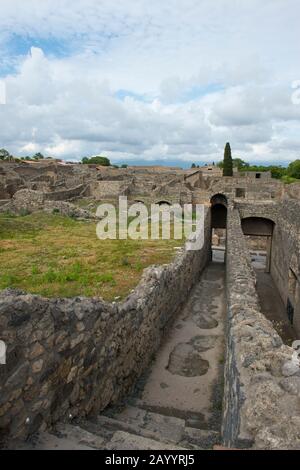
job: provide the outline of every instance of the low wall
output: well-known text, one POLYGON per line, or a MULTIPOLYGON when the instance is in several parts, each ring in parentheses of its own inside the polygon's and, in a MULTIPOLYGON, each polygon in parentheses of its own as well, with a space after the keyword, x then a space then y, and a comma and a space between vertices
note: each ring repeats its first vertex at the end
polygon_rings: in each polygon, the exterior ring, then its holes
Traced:
POLYGON ((127 195, 129 192, 129 186, 130 182, 125 180, 121 181, 113 181, 115 180, 106 181, 100 180, 102 181, 92 182, 89 186, 88 194, 95 198, 97 200, 107 199, 114 198, 118 199, 119 195, 127 195))
POLYGON ((86 189, 86 185, 82 184, 75 187, 68 189, 61 190, 50 192, 46 192, 45 195, 45 199, 49 201, 63 201, 72 200, 80 196, 84 193, 86 189))
POLYGON ((10 202, 10 199, 0 199, 0 207, 4 206, 10 202))
POLYGON ((49 299, 8 289, 0 293, 0 339, 5 341, 8 346, 6 365, 0 365, 0 430, 7 436, 22 437, 51 426, 60 419, 97 413, 111 403, 115 402, 127 393, 150 362, 161 341, 166 325, 174 319, 178 311, 187 298, 189 291, 198 279, 209 258, 210 224, 208 211, 206 218, 205 243, 200 251, 180 251, 172 264, 145 269, 141 282, 130 296, 123 303, 107 303, 97 298, 49 299))
POLYGON ((286 449, 299 448, 300 412, 299 408, 300 388, 300 368, 291 362, 295 350, 284 345, 272 325, 261 312, 255 286, 256 282, 255 274, 251 266, 250 259, 242 229, 238 209, 230 207, 228 211, 227 230, 227 250, 226 261, 228 318, 227 319, 227 347, 225 373, 223 420, 222 429, 224 444, 231 447, 252 447, 262 449, 286 449))
POLYGON ((271 275, 286 306, 289 297, 292 302, 291 292, 289 290, 289 270, 292 269, 297 279, 297 285, 295 289, 295 295, 293 299, 294 313, 293 327, 300 340, 300 221, 299 217, 300 211, 300 201, 286 199, 281 203, 278 213, 278 222, 274 228, 272 243, 271 264, 271 275))
POLYGON ((16 215, 24 215, 39 211, 44 211, 51 214, 56 213, 66 216, 85 219, 96 219, 95 215, 89 211, 78 207, 72 203, 58 200, 47 200, 47 193, 27 189, 23 189, 17 192, 16 192, 12 199, 2 205, 0 200, 0 213, 9 212, 16 215))

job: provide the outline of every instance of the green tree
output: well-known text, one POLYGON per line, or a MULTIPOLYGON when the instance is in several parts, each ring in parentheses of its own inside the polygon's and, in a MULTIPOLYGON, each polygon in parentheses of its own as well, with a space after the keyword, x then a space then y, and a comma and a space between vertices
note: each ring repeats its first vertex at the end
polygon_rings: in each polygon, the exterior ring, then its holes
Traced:
POLYGON ((245 170, 249 169, 250 166, 249 163, 246 162, 240 158, 235 158, 231 161, 233 161, 233 167, 238 169, 239 170, 245 170))
POLYGON ((7 150, 2 148, 1 150, 0 148, 0 160, 10 160, 11 156, 10 154, 7 150))
MULTIPOLYGON (((240 158, 233 158, 232 161, 233 168, 237 168, 239 171, 248 170, 246 171, 250 170, 250 164, 246 162, 240 158)), ((224 168, 224 160, 217 163, 217 166, 222 169, 224 168)))
POLYGON ((300 179, 300 161, 299 159, 289 164, 289 165, 287 169, 287 175, 293 178, 295 178, 300 179))
POLYGON ((82 159, 82 163, 85 164, 96 164, 102 166, 111 166, 110 161, 107 157, 101 156, 96 156, 89 158, 85 157, 82 159))
POLYGON ((224 158, 223 163, 224 161, 223 172, 223 176, 233 176, 233 163, 231 153, 231 148, 229 143, 227 142, 225 147, 224 154, 224 158))
POLYGON ((272 178, 281 179, 286 173, 286 168, 279 166, 270 166, 269 169, 271 172, 271 174, 272 178))
POLYGON ((125 169, 129 166, 127 164, 123 164, 122 163, 121 168, 125 169))
POLYGON ((37 160, 44 159, 43 153, 42 155, 39 151, 38 153, 36 153, 33 157, 34 160, 37 160))
POLYGON ((196 168, 196 164, 194 163, 193 162, 191 166, 192 170, 194 168, 196 168))

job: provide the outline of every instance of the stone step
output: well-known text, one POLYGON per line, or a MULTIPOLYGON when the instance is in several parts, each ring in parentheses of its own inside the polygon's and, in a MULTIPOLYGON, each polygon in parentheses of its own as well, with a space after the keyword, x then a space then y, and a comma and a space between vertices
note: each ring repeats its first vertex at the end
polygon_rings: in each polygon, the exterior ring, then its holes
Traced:
POLYGON ((156 413, 133 406, 126 406, 122 411, 113 414, 113 418, 119 421, 138 426, 143 430, 146 430, 151 432, 160 439, 169 442, 179 443, 182 440, 185 426, 185 421, 182 419, 170 416, 166 416, 158 413, 156 413))
POLYGON ((95 449, 103 449, 106 441, 104 437, 100 436, 88 431, 80 426, 69 424, 59 424, 56 428, 57 433, 56 434, 63 438, 68 439, 71 441, 78 442, 79 445, 85 445, 95 449))
POLYGON ((56 426, 55 432, 42 432, 38 433, 25 442, 14 442, 12 448, 18 450, 93 450, 97 449, 102 451, 105 447, 107 440, 101 436, 90 432, 80 426, 69 424, 61 423, 56 426))
POLYGON ((108 428, 112 432, 118 428, 124 431, 157 440, 182 445, 191 449, 210 449, 216 444, 221 442, 220 434, 218 431, 194 428, 195 427, 185 426, 185 420, 183 419, 152 412, 135 406, 128 405, 122 409, 117 411, 108 410, 105 416, 98 417, 98 423, 102 423, 103 429, 108 428))
POLYGON ((36 435, 31 437, 28 441, 16 443, 17 442, 12 443, 11 449, 16 450, 94 450, 96 447, 89 445, 80 439, 74 439, 73 437, 63 436, 59 436, 55 434, 48 432, 41 432, 36 435))
POLYGON ((87 420, 83 420, 81 419, 79 424, 82 429, 84 429, 92 434, 93 434, 102 438, 105 442, 109 441, 112 437, 116 429, 111 426, 110 425, 106 426, 102 424, 99 425, 99 423, 93 419, 93 421, 87 420))
POLYGON ((107 450, 189 450, 189 449, 172 444, 164 442, 159 442, 155 440, 122 431, 118 431, 114 433, 112 438, 105 448, 107 450))
POLYGON ((97 424, 99 428, 102 428, 99 433, 106 433, 110 432, 110 437, 117 431, 123 431, 132 434, 159 441, 163 441, 176 444, 180 441, 183 436, 183 428, 180 435, 169 436, 171 435, 168 429, 166 432, 164 428, 161 433, 158 427, 149 429, 141 426, 138 422, 127 422, 120 419, 111 418, 106 416, 101 415, 97 419, 97 424))
POLYGON ((168 408, 150 404, 140 399, 133 399, 130 403, 135 406, 144 410, 159 414, 165 416, 176 418, 180 419, 185 421, 185 426, 200 429, 210 429, 206 421, 205 417, 202 413, 178 409, 174 408, 168 408))
POLYGON ((221 437, 220 432, 212 430, 207 430, 199 429, 191 427, 186 427, 184 431, 184 435, 181 444, 190 446, 191 445, 195 445, 203 449, 212 449, 214 445, 221 444, 221 437))
POLYGON ((136 406, 128 406, 122 411, 114 414, 121 420, 123 416, 129 420, 135 417, 141 419, 149 413, 152 416, 158 417, 163 422, 164 419, 169 420, 170 425, 177 426, 184 426, 182 438, 177 442, 183 445, 192 448, 210 449, 215 445, 221 443, 221 432, 214 429, 207 429, 206 424, 201 415, 193 412, 188 412, 180 410, 166 410, 162 408, 150 405, 140 399, 136 399, 130 403, 135 403, 136 406), (169 416, 170 413, 176 416, 169 416), (163 413, 169 413, 166 415, 163 413))

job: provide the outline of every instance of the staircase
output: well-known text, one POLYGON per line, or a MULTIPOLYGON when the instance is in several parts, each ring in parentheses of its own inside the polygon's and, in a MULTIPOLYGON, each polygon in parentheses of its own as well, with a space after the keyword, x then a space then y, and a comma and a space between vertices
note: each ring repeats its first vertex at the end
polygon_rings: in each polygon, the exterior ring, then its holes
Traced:
MULTIPOLYGON (((74 423, 61 423, 51 432, 41 432, 33 436, 25 443, 12 443, 12 448, 26 450, 91 450, 95 449, 102 450, 189 450, 212 449, 214 445, 220 444, 220 437, 219 432, 190 426, 189 418, 185 419, 166 415, 151 411, 139 399, 136 406, 128 405, 121 409, 111 409, 97 417, 93 421, 83 420, 74 423)), ((193 424, 197 425, 195 419, 193 424)))

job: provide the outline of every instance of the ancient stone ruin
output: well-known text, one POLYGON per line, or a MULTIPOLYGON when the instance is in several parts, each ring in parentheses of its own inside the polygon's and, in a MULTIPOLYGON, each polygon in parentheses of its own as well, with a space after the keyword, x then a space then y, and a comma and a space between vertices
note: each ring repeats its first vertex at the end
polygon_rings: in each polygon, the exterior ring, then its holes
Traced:
POLYGON ((109 303, 96 298, 49 299, 12 289, 0 292, 0 338, 7 346, 7 363, 0 366, 0 431, 2 446, 9 448, 189 449, 212 448, 217 445, 235 448, 276 449, 300 449, 300 369, 294 342, 300 335, 300 184, 285 185, 266 174, 246 173, 224 178, 215 167, 186 170, 169 168, 131 167, 122 169, 52 163, 5 163, 0 166, 0 211, 17 215, 43 210, 81 218, 95 218, 92 208, 100 201, 116 201, 120 195, 126 195, 131 202, 139 201, 156 204, 205 204, 205 227, 204 246, 198 251, 180 250, 170 265, 153 266, 145 270, 138 286, 124 301, 109 303), (88 203, 84 210, 77 203, 84 200, 88 203))

